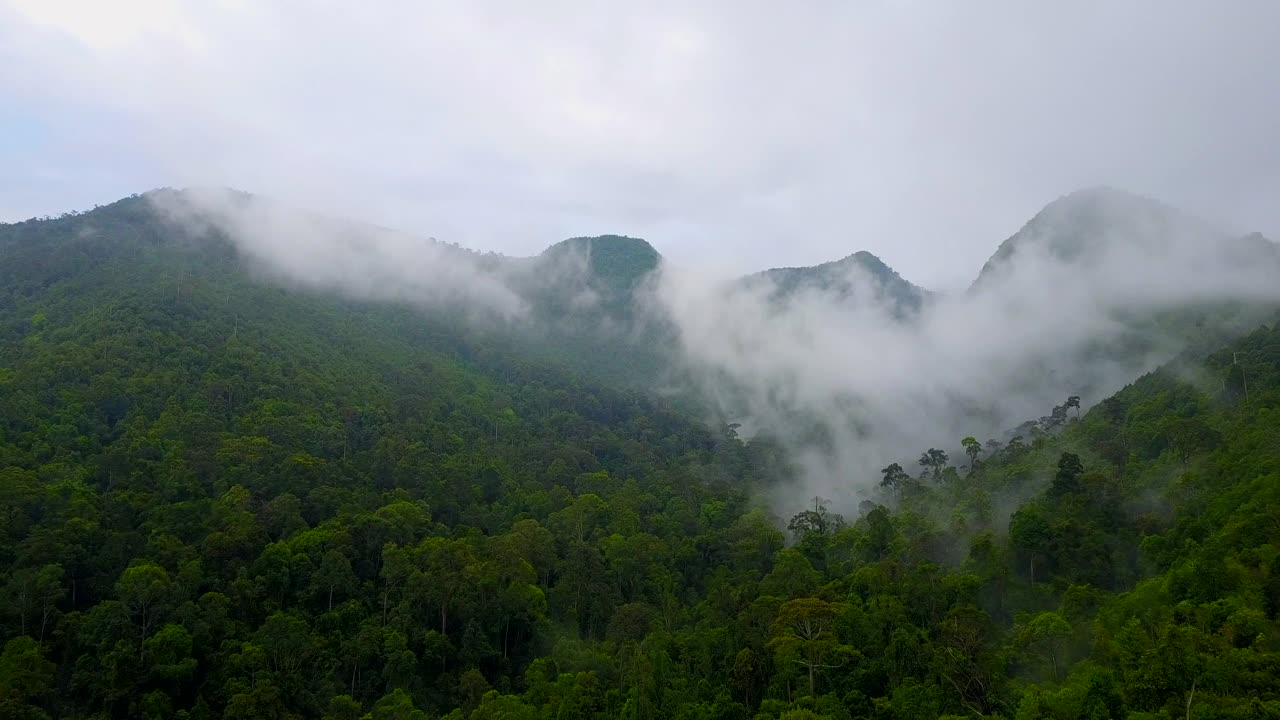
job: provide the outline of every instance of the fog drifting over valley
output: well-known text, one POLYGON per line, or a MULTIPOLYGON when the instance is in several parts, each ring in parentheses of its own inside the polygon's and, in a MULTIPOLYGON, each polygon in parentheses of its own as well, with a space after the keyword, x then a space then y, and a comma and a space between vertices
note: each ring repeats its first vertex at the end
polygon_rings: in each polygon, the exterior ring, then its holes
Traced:
POLYGON ((0 574, 0 718, 112 718, 404 720, 992 720, 1280 718, 1280 0, 944 0, 672 1, 0 0, 0 574))
MULTIPOLYGON (((150 187, 227 186, 254 194, 188 193, 153 197, 166 215, 195 234, 223 233, 267 281, 465 316, 478 327, 537 335, 541 330, 607 332, 622 353, 637 336, 601 298, 582 251, 537 255, 561 238, 620 233, 649 239, 666 259, 633 305, 635 325, 674 333, 665 361, 678 391, 695 393, 715 420, 781 436, 802 461, 804 491, 849 501, 852 488, 870 487, 887 461, 911 461, 929 445, 951 449, 966 434, 991 438, 1078 393, 1089 404, 1173 355, 1197 332, 1185 316, 1178 332, 1156 331, 1161 313, 1196 303, 1276 301, 1275 265, 1245 249, 1247 232, 1280 238, 1279 94, 1274 83, 1280 4, 1269 2, 892 3, 814 4, 785 10, 767 3, 645 4, 622 8, 498 3, 446 7, 394 1, 355 8, 288 2, 149 0, 113 6, 74 0, 0 0, 0 88, 13 110, 0 114, 0 221, 103 203, 150 187), (838 264, 849 282, 776 287, 769 276, 740 283, 741 275, 775 266, 808 266, 871 251, 908 280, 934 291, 918 315, 893 309, 857 263, 838 264), (1159 199, 1210 220, 1204 222, 1122 192, 1090 191, 1042 212, 968 287, 999 243, 1056 196, 1101 182, 1159 199), (281 209, 287 205, 375 223, 377 227, 281 209)), ((1227 321, 1242 330, 1257 319, 1236 309, 1206 320, 1206 332, 1227 321)))
MULTIPOLYGON (((666 360, 683 384, 674 390, 699 397, 713 422, 737 422, 744 437, 762 433, 781 440, 802 473, 779 488, 779 514, 797 509, 817 493, 849 511, 877 485, 880 468, 893 461, 916 473, 915 458, 928 446, 947 449, 956 463, 962 436, 1002 438, 1019 423, 1040 417, 1071 395, 1081 395, 1086 407, 1174 356, 1194 337, 1184 316, 1182 334, 1154 324, 1162 312, 1209 313, 1209 331, 1243 332, 1267 316, 1266 303, 1280 303, 1280 250, 1265 238, 1239 238, 1153 200, 1102 188, 1073 193, 1052 203, 999 249, 972 289, 930 295, 919 312, 900 317, 874 277, 858 263, 844 265, 837 287, 802 285, 784 292, 765 274, 745 280, 667 261, 639 287, 632 302, 636 325, 653 324, 675 332, 666 360)), ((477 329, 514 328, 540 333, 529 307, 537 292, 567 288, 575 308, 589 318, 597 308, 586 283, 587 257, 573 252, 539 260, 485 255, 402 233, 305 214, 258 198, 222 191, 161 191, 148 196, 163 215, 189 231, 223 233, 267 280, 365 299, 409 303, 431 313, 464 307, 477 329)))
MULTIPOLYGON (((1117 191, 1083 191, 1054 204, 1013 240, 1019 249, 968 291, 935 296, 915 320, 895 321, 883 299, 868 294, 851 302, 820 291, 801 292, 780 305, 769 298, 769 288, 711 281, 701 274, 668 267, 659 282, 658 301, 679 328, 684 360, 702 370, 703 390, 721 402, 730 417, 735 410, 745 430, 780 436, 803 466, 802 488, 784 487, 777 500, 790 510, 799 510, 814 493, 833 499, 845 510, 880 479, 879 469, 894 461, 917 475, 916 458, 928 447, 944 448, 961 465, 960 438, 970 435, 1004 440, 1019 423, 1040 418, 1071 395, 1081 395, 1086 408, 1181 351, 1187 340, 1151 324, 1153 317, 1173 311, 1208 312, 1226 302, 1234 305, 1217 316, 1218 326, 1243 333, 1269 314, 1258 306, 1280 302, 1280 253, 1268 240, 1229 238, 1194 219, 1117 191), (1072 240, 1071 248, 1054 247, 1072 240)), ((850 283, 870 288, 875 281, 855 266, 850 283)))

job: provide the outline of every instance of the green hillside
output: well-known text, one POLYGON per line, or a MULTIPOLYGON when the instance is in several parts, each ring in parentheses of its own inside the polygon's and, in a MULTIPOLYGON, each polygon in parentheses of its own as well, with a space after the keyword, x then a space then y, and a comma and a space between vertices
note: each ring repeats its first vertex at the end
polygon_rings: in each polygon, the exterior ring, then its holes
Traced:
POLYGON ((661 256, 649 243, 641 239, 612 235, 574 238, 557 243, 536 257, 514 261, 519 268, 527 264, 531 271, 521 289, 531 303, 534 322, 502 334, 505 340, 518 339, 514 352, 555 366, 571 368, 577 373, 609 386, 637 389, 650 388, 668 377, 674 336, 670 329, 643 310, 647 284, 660 268, 661 256), (567 267, 580 272, 567 284, 561 280, 567 267))
POLYGON ((657 269, 661 258, 658 252, 647 242, 641 239, 612 235, 594 237, 579 237, 560 242, 543 252, 540 259, 555 261, 567 255, 580 254, 584 257, 593 277, 599 279, 598 287, 602 290, 632 290, 650 273, 657 269))
MULTIPOLYGON (((1280 329, 1274 322, 1213 353, 1190 352, 1082 414, 1067 401, 1005 442, 955 438, 970 457, 922 447, 921 462, 886 467, 877 500, 842 517, 822 499, 791 519, 771 518, 762 498, 792 475, 782 452, 765 439, 744 443, 730 426, 715 431, 644 393, 601 382, 555 354, 517 353, 521 340, 471 330, 456 316, 277 287, 256 278, 229 242, 180 239, 136 197, 88 213, 0 228, 0 717, 549 720, 624 718, 751 720, 998 718, 1280 718, 1280 329)), ((589 262, 614 286, 641 278, 655 260, 637 240, 591 240, 589 262)))

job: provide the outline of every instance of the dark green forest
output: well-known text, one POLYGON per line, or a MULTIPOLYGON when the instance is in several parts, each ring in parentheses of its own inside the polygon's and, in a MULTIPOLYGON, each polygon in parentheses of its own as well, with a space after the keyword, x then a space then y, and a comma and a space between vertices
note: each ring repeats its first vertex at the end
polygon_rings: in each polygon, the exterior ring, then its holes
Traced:
MULTIPOLYGON (((1280 718, 1280 329, 1274 321, 1209 355, 1189 353, 1088 409, 1072 397, 1002 439, 954 438, 962 457, 932 447, 859 483, 878 488, 877 499, 841 513, 820 497, 796 517, 775 518, 762 498, 791 474, 785 454, 766 438, 744 440, 646 392, 608 383, 571 362, 547 362, 443 315, 274 287, 253 278, 228 242, 178 240, 136 197, 87 213, 0 227, 0 718, 584 720, 622 718, 705 720, 1165 719, 1280 718)), ((623 262, 644 266, 650 258, 621 252, 623 262)))

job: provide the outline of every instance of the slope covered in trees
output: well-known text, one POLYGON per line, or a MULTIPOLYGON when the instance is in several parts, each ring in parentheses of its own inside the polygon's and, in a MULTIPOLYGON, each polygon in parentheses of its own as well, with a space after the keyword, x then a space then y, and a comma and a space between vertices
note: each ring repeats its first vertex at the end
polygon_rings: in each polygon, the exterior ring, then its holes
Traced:
POLYGON ((466 332, 450 317, 266 286, 245 274, 229 244, 178 242, 127 201, 107 212, 0 228, 0 572, 0 717, 573 719, 577 718, 930 718, 1253 718, 1280 715, 1280 562, 1276 545, 1280 484, 1280 330, 1272 324, 1209 356, 1189 354, 1085 412, 1070 399, 1004 441, 965 438, 963 460, 935 448, 863 482, 880 485, 879 499, 843 516, 818 497, 807 511, 779 521, 756 498, 790 471, 780 451, 765 440, 741 441, 730 426, 714 433, 650 397, 593 384, 571 370, 519 359, 501 339, 466 332))
MULTIPOLYGON (((414 691, 418 703, 440 710, 458 704, 464 675, 472 692, 491 680, 503 687, 562 637, 603 639, 618 607, 651 594, 673 600, 710 573, 706 553, 696 547, 697 532, 744 514, 750 467, 768 467, 740 446, 635 395, 589 386, 570 375, 523 364, 420 314, 284 291, 250 281, 236 267, 226 245, 202 244, 183 248, 129 214, 131 207, 94 216, 96 231, 110 241, 91 243, 45 223, 13 230, 2 251, 15 281, 4 308, 2 561, 6 573, 5 637, 30 637, 39 653, 58 658, 56 675, 4 678, 7 708, 40 703, 58 716, 86 709, 120 717, 171 716, 174 708, 227 717, 318 716, 343 692, 368 705, 399 686, 414 691), (624 577, 605 573, 607 562, 628 566, 624 577), (104 221, 119 217, 127 231, 114 232, 104 221), (606 548, 598 537, 601 527, 617 538, 606 548), (387 666, 387 647, 395 651, 399 670, 387 666), (338 623, 324 631, 314 624, 321 616, 338 623)), ((762 516, 751 516, 740 532, 772 532, 762 516)), ((7 659, 32 650, 25 640, 14 641, 7 659)))

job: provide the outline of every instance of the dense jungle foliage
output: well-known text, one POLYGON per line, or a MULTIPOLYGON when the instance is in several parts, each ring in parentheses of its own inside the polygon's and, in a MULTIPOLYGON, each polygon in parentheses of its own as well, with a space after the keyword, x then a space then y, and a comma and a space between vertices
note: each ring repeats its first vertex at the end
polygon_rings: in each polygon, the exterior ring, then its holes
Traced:
POLYGON ((593 383, 572 369, 522 361, 496 338, 468 334, 446 318, 269 287, 243 273, 229 245, 172 242, 136 198, 86 214, 0 228, 0 718, 116 718, 560 720, 635 718, 742 720, 1002 718, 1280 718, 1280 327, 1263 327, 1211 356, 1189 357, 1139 380, 1083 414, 1075 397, 1005 440, 956 439, 963 456, 930 447, 916 463, 891 464, 880 477, 847 479, 880 488, 877 498, 843 517, 820 498, 795 518, 774 518, 759 498, 788 475, 785 460, 766 440, 742 442, 729 426, 718 433, 645 395, 593 383))

